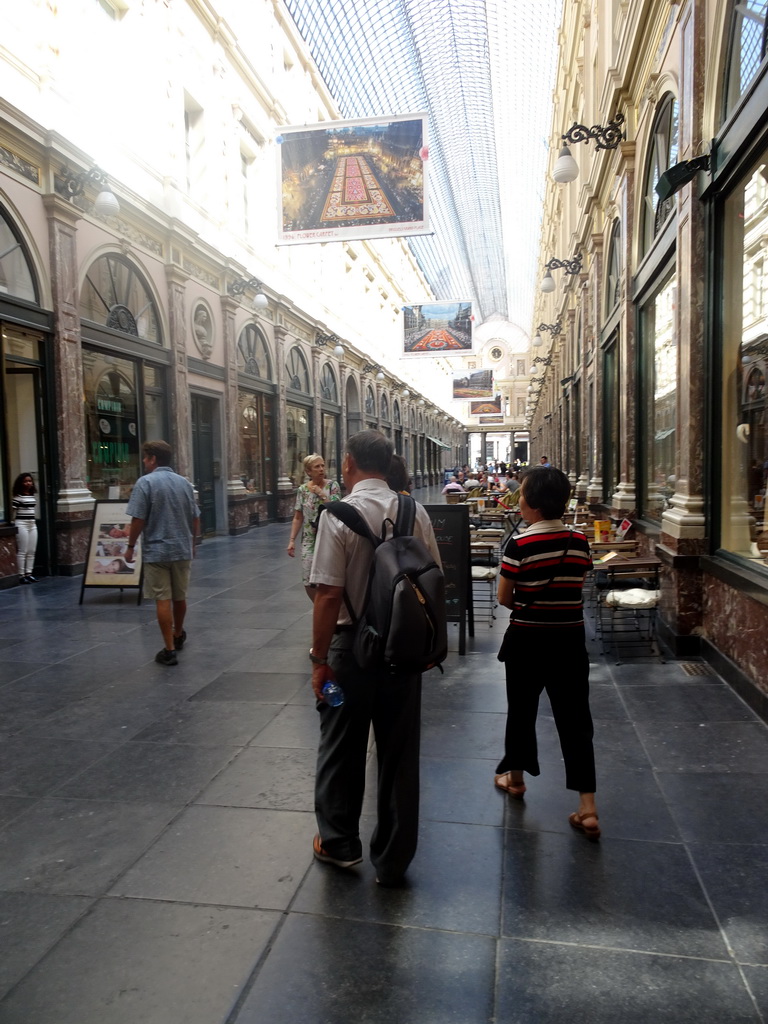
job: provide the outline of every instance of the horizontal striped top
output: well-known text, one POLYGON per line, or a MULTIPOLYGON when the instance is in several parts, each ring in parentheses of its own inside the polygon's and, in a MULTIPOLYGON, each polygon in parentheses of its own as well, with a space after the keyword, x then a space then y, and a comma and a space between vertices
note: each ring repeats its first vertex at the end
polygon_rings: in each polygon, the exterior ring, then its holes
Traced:
POLYGON ((512 618, 516 625, 532 627, 577 627, 583 625, 583 610, 582 593, 584 577, 592 565, 590 547, 584 534, 569 529, 559 520, 537 522, 521 535, 511 537, 507 543, 502 558, 500 575, 514 583, 514 606, 512 618), (565 560, 560 561, 567 546, 565 560))
POLYGON ((17 494, 12 496, 12 505, 14 512, 14 519, 18 521, 34 521, 36 513, 36 497, 32 495, 17 494))

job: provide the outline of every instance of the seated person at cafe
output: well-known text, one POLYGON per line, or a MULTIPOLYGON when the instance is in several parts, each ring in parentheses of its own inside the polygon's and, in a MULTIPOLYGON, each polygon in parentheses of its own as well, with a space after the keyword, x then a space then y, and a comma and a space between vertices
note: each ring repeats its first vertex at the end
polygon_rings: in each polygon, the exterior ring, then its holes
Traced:
POLYGON ((446 484, 441 493, 445 494, 453 492, 466 493, 464 488, 457 480, 456 476, 452 476, 446 484))

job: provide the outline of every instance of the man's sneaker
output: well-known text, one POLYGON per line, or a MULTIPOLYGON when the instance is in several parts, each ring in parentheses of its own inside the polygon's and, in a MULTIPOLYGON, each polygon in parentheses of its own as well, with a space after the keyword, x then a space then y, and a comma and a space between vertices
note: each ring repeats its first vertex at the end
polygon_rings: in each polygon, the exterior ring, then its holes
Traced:
POLYGON ((174 647, 176 651, 180 651, 183 647, 187 636, 186 632, 183 629, 181 635, 177 637, 175 636, 173 637, 174 647))
POLYGON ((155 660, 157 663, 168 666, 174 666, 178 664, 178 662, 175 651, 170 651, 163 649, 157 653, 155 660))
POLYGON ((329 863, 341 868, 349 868, 362 862, 362 856, 352 859, 347 860, 336 858, 327 853, 323 847, 319 834, 316 834, 313 841, 313 853, 315 858, 320 861, 325 863, 329 863))

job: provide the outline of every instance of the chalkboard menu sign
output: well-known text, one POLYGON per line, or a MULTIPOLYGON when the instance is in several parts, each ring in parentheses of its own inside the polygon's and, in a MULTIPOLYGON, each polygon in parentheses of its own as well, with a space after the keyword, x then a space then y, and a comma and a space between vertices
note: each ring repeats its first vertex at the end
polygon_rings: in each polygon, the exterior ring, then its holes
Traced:
POLYGON ((445 505, 424 505, 431 520, 441 558, 445 581, 447 621, 459 623, 460 629, 459 653, 464 655, 466 646, 466 624, 469 616, 469 636, 474 635, 470 557, 469 511, 465 504, 445 505))

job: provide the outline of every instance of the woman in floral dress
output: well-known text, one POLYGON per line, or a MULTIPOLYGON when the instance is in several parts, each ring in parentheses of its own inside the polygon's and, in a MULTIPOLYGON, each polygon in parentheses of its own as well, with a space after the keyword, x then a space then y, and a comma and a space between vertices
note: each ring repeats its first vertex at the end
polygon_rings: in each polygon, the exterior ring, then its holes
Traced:
POLYGON ((339 485, 336 481, 326 481, 325 476, 325 463, 322 455, 316 453, 306 456, 303 462, 304 471, 310 482, 300 485, 297 491, 294 517, 291 524, 291 533, 287 551, 290 557, 294 557, 296 536, 302 531, 301 545, 302 577, 305 588, 310 600, 314 601, 315 589, 309 582, 314 552, 316 534, 315 523, 321 504, 330 501, 341 500, 341 493, 339 485))

